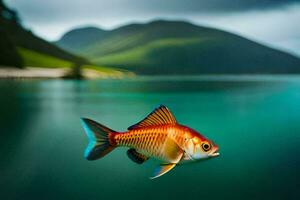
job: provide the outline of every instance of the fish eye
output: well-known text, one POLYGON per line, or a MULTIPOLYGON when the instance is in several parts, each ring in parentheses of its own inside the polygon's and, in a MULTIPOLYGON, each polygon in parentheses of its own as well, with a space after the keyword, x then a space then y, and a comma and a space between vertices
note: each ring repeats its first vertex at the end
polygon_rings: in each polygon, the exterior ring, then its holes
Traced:
POLYGON ((208 143, 203 143, 202 145, 202 149, 206 152, 210 150, 211 149, 211 145, 208 143))

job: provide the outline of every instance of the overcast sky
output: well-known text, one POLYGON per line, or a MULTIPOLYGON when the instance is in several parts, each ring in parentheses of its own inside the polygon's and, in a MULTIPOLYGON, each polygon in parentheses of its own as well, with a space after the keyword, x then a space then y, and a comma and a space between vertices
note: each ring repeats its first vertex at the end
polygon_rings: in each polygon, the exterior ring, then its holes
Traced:
POLYGON ((38 35, 48 40, 53 41, 58 39, 67 31, 73 28, 91 25, 106 29, 111 29, 121 25, 133 22, 146 22, 155 19, 177 19, 187 20, 196 24, 214 27, 233 32, 273 47, 280 48, 300 56, 300 0, 48 0, 4 0, 8 6, 17 10, 21 18, 24 25, 32 30, 38 35))

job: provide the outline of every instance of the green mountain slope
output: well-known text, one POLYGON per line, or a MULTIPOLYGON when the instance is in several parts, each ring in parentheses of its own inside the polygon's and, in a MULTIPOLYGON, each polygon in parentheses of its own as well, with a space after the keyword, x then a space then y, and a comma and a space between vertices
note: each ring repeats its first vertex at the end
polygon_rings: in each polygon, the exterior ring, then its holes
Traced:
POLYGON ((99 41, 106 36, 107 32, 107 31, 98 28, 92 27, 87 27, 85 28, 81 28, 68 32, 63 36, 58 44, 68 51, 75 53, 81 53, 81 49, 85 48, 85 47, 93 44, 94 43, 99 41))
MULTIPOLYGON (((16 51, 17 47, 20 47, 37 52, 61 59, 73 62, 80 63, 90 63, 85 59, 81 57, 76 56, 36 36, 30 31, 26 30, 21 24, 20 20, 17 14, 17 12, 9 8, 4 4, 2 0, 0 0, 0 30, 1 38, 3 45, 0 46, 2 52, 4 48, 5 50, 3 41, 6 41, 6 46, 10 44, 10 50, 6 51, 11 53, 11 58, 13 58, 12 54, 15 53, 15 60, 19 55, 16 51)), ((17 66, 21 66, 20 61, 17 62, 20 64, 13 63, 7 64, 10 65, 17 66)), ((4 55, 5 54, 1 55, 1 60, 4 59, 4 55)))
POLYGON ((46 54, 62 59, 75 62, 87 62, 86 60, 78 56, 76 56, 40 38, 36 36, 31 32, 26 30, 21 26, 18 24, 12 23, 9 21, 3 21, 3 26, 6 32, 10 37, 11 39, 15 44, 17 46, 21 47, 46 54))
POLYGON ((19 47, 18 50, 23 59, 24 63, 25 66, 34 67, 54 68, 67 68, 72 66, 74 64, 70 61, 64 60, 56 57, 50 56, 50 55, 37 52, 27 49, 19 47))
MULTIPOLYGON (((121 27, 110 31, 106 31, 105 34, 99 35, 99 38, 90 43, 81 44, 79 48, 74 48, 73 51, 101 65, 121 67, 142 74, 196 74, 219 73, 300 73, 300 59, 287 53, 267 47, 239 36, 226 32, 215 29, 197 26, 189 23, 178 21, 164 21, 160 20, 145 24, 133 24, 121 27)), ((67 49, 67 41, 63 38, 56 43, 61 47, 67 49)), ((76 40, 87 37, 82 30, 77 30, 76 40)), ((71 43, 75 43, 74 39, 71 43)))

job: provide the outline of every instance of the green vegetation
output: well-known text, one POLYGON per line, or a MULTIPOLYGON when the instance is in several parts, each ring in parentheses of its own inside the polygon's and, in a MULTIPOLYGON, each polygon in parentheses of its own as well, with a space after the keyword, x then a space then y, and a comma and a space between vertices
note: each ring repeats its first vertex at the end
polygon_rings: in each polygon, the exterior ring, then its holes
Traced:
POLYGON ((85 28, 81 28, 68 32, 62 37, 61 42, 60 44, 65 47, 68 51, 72 52, 71 49, 75 49, 74 53, 77 53, 76 49, 80 50, 80 49, 85 47, 86 46, 95 43, 93 42, 98 42, 106 33, 106 31, 97 28, 91 27, 87 27, 85 28), (82 35, 85 35, 85 37, 82 37, 82 35))
POLYGON ((14 66, 19 68, 23 67, 23 61, 21 57, 18 53, 15 46, 14 42, 9 36, 5 29, 5 26, 3 26, 4 22, 9 20, 10 22, 11 23, 16 24, 20 21, 15 11, 12 10, 5 6, 5 4, 0 0, 0 25, 1 23, 0 30, 0 65, 9 66, 14 66))
POLYGON ((0 28, 0 65, 9 66, 14 66, 20 68, 24 67, 23 66, 23 60, 22 58, 17 51, 14 44, 13 43, 5 32, 0 28))
POLYGON ((73 64, 72 62, 61 59, 51 56, 41 53, 30 50, 20 47, 19 46, 18 50, 21 56, 23 57, 25 66, 36 67, 56 68, 67 68, 72 66, 73 64))
POLYGON ((24 29, 20 24, 12 23, 12 22, 8 20, 4 20, 2 24, 1 25, 6 32, 14 43, 17 46, 32 50, 38 52, 45 54, 62 59, 74 62, 81 61, 88 63, 89 62, 80 57, 72 55, 72 54, 67 52, 44 40, 36 36, 30 31, 24 29))
MULTIPOLYGON (((40 63, 44 66, 48 60, 52 62, 46 64, 52 66, 53 62, 53 58, 57 58, 59 60, 64 60, 75 63, 79 62, 86 64, 90 64, 87 60, 81 57, 72 54, 34 35, 31 31, 27 30, 23 27, 16 11, 10 9, 6 6, 2 0, 0 0, 0 25, 1 23, 0 32, 0 51, 1 53, 0 64, 21 67, 23 66, 22 59, 18 53, 15 47, 21 47, 24 49, 31 50, 33 52, 37 52, 50 57, 36 58, 38 60, 34 61, 33 57, 29 60, 30 55, 28 55, 25 65, 29 62, 31 64, 35 62, 40 63), (43 63, 40 61, 44 59, 43 63)), ((23 53, 31 54, 28 51, 23 53)))
POLYGON ((92 70, 96 72, 108 74, 121 73, 123 72, 128 73, 128 71, 120 69, 102 66, 93 65, 89 65, 81 63, 73 63, 69 61, 61 59, 51 56, 30 50, 21 47, 17 47, 18 51, 24 60, 25 67, 26 66, 30 67, 49 68, 70 68, 71 70, 69 74, 68 73, 67 78, 82 78, 82 74, 81 74, 83 70, 92 70))
POLYGON ((72 52, 83 56, 100 65, 123 68, 141 74, 224 74, 228 73, 232 74, 267 73, 300 73, 300 59, 287 53, 273 49, 244 38, 227 32, 215 29, 197 26, 189 23, 178 21, 165 21, 161 20, 145 24, 133 24, 125 26, 109 31, 94 28, 74 30, 69 32, 67 36, 68 40, 64 37, 56 43, 61 47, 72 52), (89 36, 94 34, 92 42, 85 40, 87 31, 89 36), (86 41, 80 43, 80 49, 75 41, 86 41), (99 38, 95 36, 99 33, 99 38))
MULTIPOLYGON (((98 63, 106 63, 106 65, 121 66, 126 69, 129 66, 130 69, 137 68, 140 66, 142 66, 148 70, 146 67, 150 66, 149 67, 153 69, 155 62, 157 62, 159 58, 159 55, 155 55, 156 58, 152 59, 150 54, 155 51, 159 52, 162 49, 171 49, 170 56, 172 57, 173 52, 180 48, 185 48, 189 45, 198 45, 205 42, 209 40, 209 38, 184 38, 180 39, 172 38, 157 40, 146 44, 146 45, 141 46, 125 51, 119 53, 109 54, 99 58, 92 60, 93 62, 98 63)), ((176 57, 171 59, 176 60, 176 57)), ((163 60, 165 58, 165 54, 164 56, 163 60)), ((172 64, 173 68, 175 66, 172 64)), ((159 67, 161 66, 156 66, 159 67)))

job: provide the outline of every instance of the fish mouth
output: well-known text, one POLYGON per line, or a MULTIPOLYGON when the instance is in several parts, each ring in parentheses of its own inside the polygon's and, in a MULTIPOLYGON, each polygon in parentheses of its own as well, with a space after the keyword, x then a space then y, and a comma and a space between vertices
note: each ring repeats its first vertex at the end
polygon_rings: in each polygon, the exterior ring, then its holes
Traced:
POLYGON ((212 152, 210 153, 210 157, 216 157, 220 155, 219 151, 218 153, 217 150, 218 152, 218 147, 214 147, 212 152))
POLYGON ((212 157, 216 157, 220 155, 219 152, 214 152, 216 153, 212 153, 210 156, 212 157))

